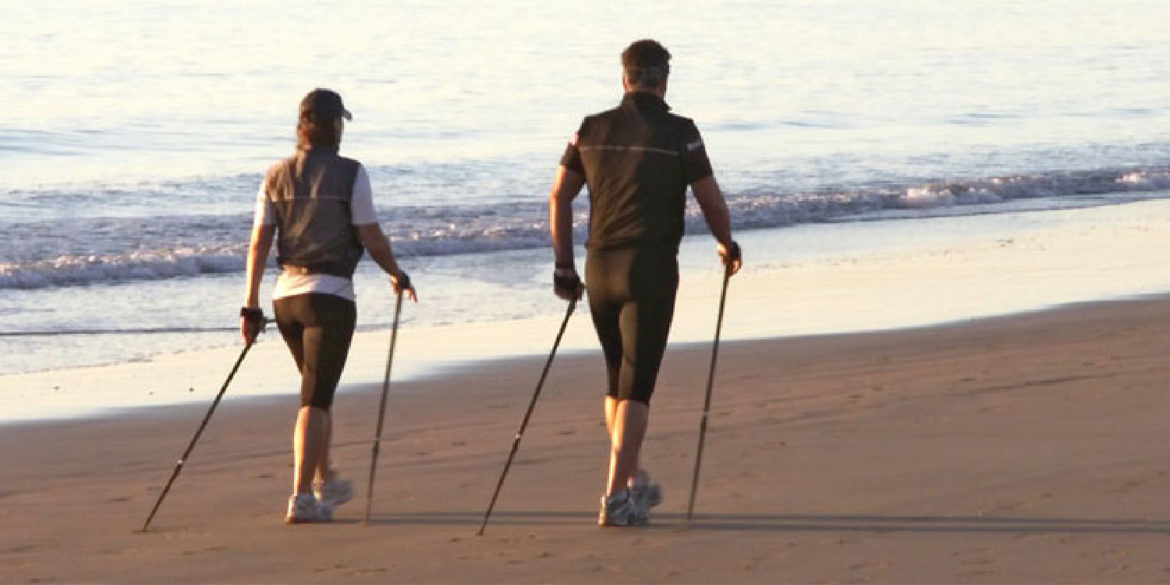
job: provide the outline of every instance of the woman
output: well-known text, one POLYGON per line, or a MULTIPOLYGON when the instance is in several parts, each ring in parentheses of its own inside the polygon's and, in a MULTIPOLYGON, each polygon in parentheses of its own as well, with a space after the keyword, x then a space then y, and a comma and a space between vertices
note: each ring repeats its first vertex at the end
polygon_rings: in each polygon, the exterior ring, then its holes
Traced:
POLYGON ((338 151, 345 120, 352 120, 338 93, 318 88, 306 94, 300 105, 297 153, 271 166, 259 191, 247 262, 247 291, 241 314, 241 331, 246 343, 252 343, 264 322, 257 295, 274 236, 277 244, 277 262, 281 268, 273 293, 276 322, 302 376, 301 403, 294 429, 294 483, 285 520, 289 523, 331 521, 334 507, 352 498, 352 482, 339 478, 329 465, 331 426, 330 409, 353 334, 356 316, 352 275, 364 249, 389 276, 394 290, 418 301, 408 276, 399 268, 389 242, 376 220, 368 174, 358 161, 339 156, 338 151))

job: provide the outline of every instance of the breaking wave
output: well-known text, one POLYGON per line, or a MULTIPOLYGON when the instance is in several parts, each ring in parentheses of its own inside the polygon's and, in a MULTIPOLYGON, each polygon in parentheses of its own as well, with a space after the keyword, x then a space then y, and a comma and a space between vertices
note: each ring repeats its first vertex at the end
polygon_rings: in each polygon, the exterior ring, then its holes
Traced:
MULTIPOLYGON (((242 272, 251 217, 247 214, 115 218, 87 218, 2 224, 11 245, 12 258, 0 258, 0 289, 33 289, 242 272)), ((815 222, 871 220, 1082 207, 1170 196, 1170 168, 1045 173, 826 192, 792 192, 756 190, 729 194, 727 200, 737 229, 763 229, 815 222)), ((396 207, 383 216, 382 225, 400 256, 435 256, 536 248, 548 245, 546 204, 543 198, 502 204, 396 207)), ((687 232, 698 233, 707 229, 693 200, 687 211, 687 232)), ((587 205, 577 205, 575 220, 579 241, 583 241, 588 215, 587 205)))

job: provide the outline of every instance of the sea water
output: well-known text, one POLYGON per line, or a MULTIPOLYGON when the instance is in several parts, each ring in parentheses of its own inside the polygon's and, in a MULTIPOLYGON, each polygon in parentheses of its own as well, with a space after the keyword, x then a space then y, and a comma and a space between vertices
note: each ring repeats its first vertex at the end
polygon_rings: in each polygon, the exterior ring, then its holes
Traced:
MULTIPOLYGON (((336 88, 354 114, 341 148, 369 169, 381 224, 422 297, 404 312, 404 330, 481 326, 499 331, 561 315, 564 305, 551 295, 546 195, 560 154, 583 115, 614 106, 620 98, 619 51, 634 38, 656 37, 674 53, 667 99, 676 112, 697 120, 748 259, 738 283, 741 304, 760 303, 753 319, 729 319, 725 337, 783 335, 916 325, 1077 301, 1170 291, 1165 275, 1170 161, 1170 38, 1164 31, 1170 4, 1149 0, 1023 3, 989 0, 948 3, 855 0, 792 2, 624 2, 351 2, 329 8, 314 2, 2 2, 0 73, 0 291, 0 393, 16 393, 20 374, 157 359, 168 354, 238 345, 236 312, 243 295, 243 268, 255 192, 268 165, 291 152, 297 102, 313 86, 336 88), (958 267, 971 278, 954 291, 931 279, 958 267)), ((691 203, 680 302, 707 303, 720 274, 701 216, 691 203)), ((361 332, 387 328, 393 304, 385 277, 368 261, 356 274, 361 332)), ((672 340, 708 337, 710 320, 681 311, 672 340)), ((549 335, 519 333, 532 344, 488 342, 480 355, 533 350, 549 335)), ((585 192, 575 206, 578 244, 589 217, 585 192)))

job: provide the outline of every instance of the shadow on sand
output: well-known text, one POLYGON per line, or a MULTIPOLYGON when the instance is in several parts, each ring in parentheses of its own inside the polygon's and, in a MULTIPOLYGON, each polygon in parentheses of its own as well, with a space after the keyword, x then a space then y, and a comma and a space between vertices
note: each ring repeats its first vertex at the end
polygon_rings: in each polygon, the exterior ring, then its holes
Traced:
MULTIPOLYGON (((1008 533, 1160 534, 1170 534, 1170 521, 1142 519, 967 516, 909 516, 805 514, 728 514, 710 513, 696 514, 689 525, 681 513, 660 513, 653 516, 653 523, 648 529, 661 530, 795 532, 1008 533)), ((492 516, 491 526, 585 525, 595 521, 597 515, 587 512, 529 511, 525 512, 495 511, 492 516)), ((482 512, 426 512, 411 514, 389 514, 371 518, 371 525, 440 525, 477 527, 482 519, 482 512)))

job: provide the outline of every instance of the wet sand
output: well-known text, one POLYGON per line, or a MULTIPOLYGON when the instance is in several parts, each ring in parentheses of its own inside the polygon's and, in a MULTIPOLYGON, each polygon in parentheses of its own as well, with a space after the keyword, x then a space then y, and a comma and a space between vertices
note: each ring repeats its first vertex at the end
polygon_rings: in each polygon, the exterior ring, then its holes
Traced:
MULTIPOLYGON (((228 400, 220 407, 146 535, 137 532, 208 405, 150 408, 81 421, 0 425, 0 460, 6 476, 0 490, 0 582, 238 583, 373 582, 510 583, 700 583, 855 582, 916 583, 1149 583, 1170 581, 1170 298, 1075 305, 1051 311, 902 331, 731 342, 722 347, 695 519, 688 528, 684 520, 710 348, 706 345, 671 347, 655 398, 643 461, 667 495, 648 528, 601 530, 595 524, 607 449, 601 417, 602 365, 596 351, 558 356, 485 536, 474 535, 539 374, 544 357, 478 364, 424 380, 395 384, 382 445, 370 527, 361 522, 380 385, 346 389, 337 399, 334 455, 338 469, 355 480, 359 492, 330 525, 285 526, 282 521, 291 475, 289 438, 296 400, 290 396, 228 400)), ((192 371, 221 366, 190 363, 192 371)))

